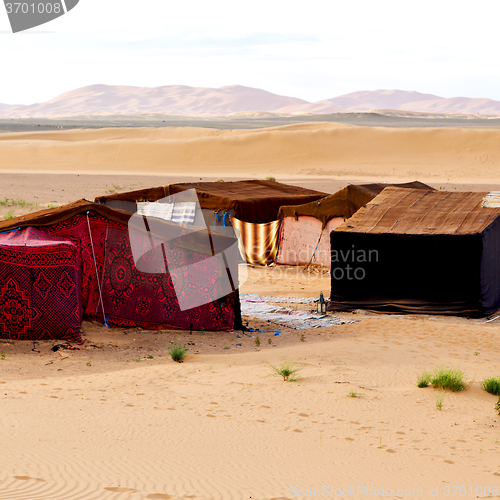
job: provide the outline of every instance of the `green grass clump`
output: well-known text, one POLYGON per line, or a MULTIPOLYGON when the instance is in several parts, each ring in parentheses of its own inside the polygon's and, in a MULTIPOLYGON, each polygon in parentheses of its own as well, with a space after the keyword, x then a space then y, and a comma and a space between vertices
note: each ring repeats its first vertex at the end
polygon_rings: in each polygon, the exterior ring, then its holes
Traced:
POLYGON ((483 380, 482 385, 483 389, 489 393, 493 394, 494 395, 500 396, 500 377, 490 377, 488 378, 483 380))
POLYGON ((435 399, 436 409, 441 410, 442 408, 445 395, 445 393, 444 388, 439 394, 435 395, 435 399))
POLYGON ((499 416, 500 416, 500 396, 499 399, 496 404, 495 407, 495 409, 499 416))
POLYGON ((364 395, 362 393, 358 393, 354 391, 350 391, 347 395, 346 397, 357 398, 358 398, 364 395))
POLYGON ((290 361, 285 361, 278 366, 274 366, 268 363, 272 370, 271 376, 282 376, 284 381, 296 381, 295 375, 304 368, 302 367, 298 367, 290 361))
POLYGON ((8 220, 16 217, 16 216, 12 210, 11 210, 9 211, 8 211, 6 215, 4 217, 5 220, 8 220))
POLYGON ((187 350, 185 346, 180 343, 178 344, 173 343, 170 347, 169 349, 169 353, 173 361, 178 362, 183 362, 184 359, 186 355, 187 350))
POLYGON ((417 380, 417 387, 422 388, 424 388, 428 386, 431 380, 431 374, 425 370, 420 374, 418 375, 417 380))
POLYGON ((464 371, 458 368, 451 368, 441 367, 435 369, 433 374, 432 374, 430 382, 434 388, 448 389, 454 392, 465 390, 471 385, 472 381, 466 381, 466 376, 464 371))
POLYGON ((260 346, 261 344, 260 339, 258 336, 255 338, 255 342, 256 346, 260 346))
POLYGON ((276 180, 276 178, 272 176, 269 176, 265 178, 266 181, 270 181, 275 182, 276 180))

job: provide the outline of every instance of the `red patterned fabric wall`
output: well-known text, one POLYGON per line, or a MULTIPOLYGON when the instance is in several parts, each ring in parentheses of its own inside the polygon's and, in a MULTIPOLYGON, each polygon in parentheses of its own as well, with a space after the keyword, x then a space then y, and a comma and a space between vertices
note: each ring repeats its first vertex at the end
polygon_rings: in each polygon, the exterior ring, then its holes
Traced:
POLYGON ((62 238, 52 238, 43 232, 33 228, 27 228, 22 230, 0 235, 0 337, 21 340, 62 339, 77 342, 81 342, 80 329, 82 319, 80 250, 78 242, 62 238))
POLYGON ((195 278, 183 264, 186 250, 165 245, 168 259, 176 268, 173 279, 178 280, 182 278, 185 282, 184 293, 196 290, 196 294, 205 293, 207 298, 207 304, 181 312, 168 266, 165 273, 143 273, 137 270, 133 257, 128 234, 128 228, 122 224, 111 221, 93 212, 89 212, 87 220, 87 214, 79 214, 67 220, 44 229, 51 234, 76 238, 80 241, 83 267, 82 272, 82 299, 86 317, 103 319, 103 309, 100 301, 98 281, 96 277, 95 266, 97 268, 102 294, 105 315, 109 320, 110 325, 118 326, 139 327, 146 329, 176 328, 181 329, 229 330, 234 327, 235 309, 235 296, 226 296, 218 300, 212 300, 213 290, 217 285, 218 269, 214 268, 212 262, 201 254, 196 258, 198 267, 205 266, 201 274, 205 279, 201 282, 199 271, 195 278), (89 236, 89 225, 92 236, 92 242, 89 236))

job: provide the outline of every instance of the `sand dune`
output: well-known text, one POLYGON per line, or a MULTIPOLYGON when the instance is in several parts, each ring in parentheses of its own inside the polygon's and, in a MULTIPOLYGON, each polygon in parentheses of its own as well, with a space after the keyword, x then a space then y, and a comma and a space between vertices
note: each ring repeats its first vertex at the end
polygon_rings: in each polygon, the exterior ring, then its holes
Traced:
MULTIPOLYGON (((219 499, 285 500, 311 497, 315 489, 328 498, 352 498, 351 489, 361 498, 430 498, 429 488, 437 498, 453 498, 453 486, 462 487, 454 497, 498 497, 499 419, 494 407, 498 398, 480 389, 483 377, 498 376, 500 323, 474 319, 356 314, 343 313, 341 317, 359 322, 299 332, 249 318, 249 327, 262 330, 258 347, 254 338, 232 332, 147 332, 134 329, 108 329, 86 322, 82 331, 88 342, 79 350, 52 352, 52 342, 40 342, 35 353, 30 342, 0 342, 3 435, 0 453, 0 499, 63 500, 138 500, 219 499), (463 368, 475 382, 464 392, 445 394, 442 411, 435 408, 439 390, 416 388, 417 373, 443 365, 463 368), (304 367, 296 384, 271 377, 268 362, 276 365, 287 359, 304 367), (166 353, 171 341, 190 342, 188 355, 183 365, 172 362, 166 353)), ((64 203, 81 196, 101 195, 108 189, 133 189, 169 182, 173 175, 295 178, 319 190, 345 176, 379 180, 432 180, 450 178, 456 182, 499 183, 500 131, 461 129, 401 129, 358 127, 327 123, 311 123, 256 130, 219 130, 199 128, 129 128, 0 134, 0 169, 16 172, 2 175, 0 199, 64 203), (92 172, 109 176, 78 175, 92 172)), ((242 292, 266 295, 315 296, 329 290, 329 276, 310 268, 251 268, 242 292)))
MULTIPOLYGON (((428 490, 438 488, 438 498, 452 497, 444 488, 456 485, 477 491, 480 497, 496 497, 492 487, 498 486, 498 417, 493 409, 497 398, 481 390, 479 380, 495 374, 500 360, 498 324, 483 325, 474 320, 350 315, 360 323, 305 332, 305 342, 300 342, 300 332, 287 330, 257 348, 253 338, 222 334, 159 333, 111 331, 85 324, 88 346, 81 351, 50 352, 51 342, 40 342, 37 354, 21 343, 1 346, 7 354, 2 362, 2 409, 4 432, 0 457, 0 498, 91 500, 123 498, 161 500, 250 498, 260 500, 311 498, 298 490, 334 488, 328 498, 348 498, 355 495, 335 494, 335 490, 353 488, 392 489, 392 495, 359 493, 358 498, 429 498, 428 490), (477 381, 466 392, 446 393, 441 412, 434 405, 440 391, 415 387, 417 373, 440 365, 460 366, 477 381), (180 337, 193 342, 198 350, 200 337, 208 337, 203 353, 189 353, 183 365, 172 362, 166 354, 166 345, 180 337), (288 359, 304 367, 296 384, 271 377, 267 361, 275 365, 288 359), (353 391, 359 397, 346 397, 353 391)), ((263 274, 249 283, 252 291, 259 291, 262 278, 268 286, 271 278, 263 274)), ((275 286, 279 289, 285 284, 274 269, 275 286)), ((316 281, 308 286, 309 291, 318 289, 316 281)))
POLYGON ((165 115, 202 116, 232 115, 240 113, 258 115, 262 113, 295 114, 360 112, 378 110, 394 110, 445 113, 500 115, 500 102, 484 98, 468 98, 464 97, 446 98, 412 91, 390 90, 360 91, 314 102, 309 102, 298 98, 279 95, 255 88, 234 85, 217 88, 196 88, 179 85, 174 85, 150 88, 144 87, 101 85, 92 85, 64 93, 45 102, 28 105, 10 105, 0 104, 0 118, 16 118, 76 116, 89 115, 134 115, 151 113, 165 115))
POLYGON ((196 128, 126 129, 77 130, 34 133, 10 133, 0 135, 0 170, 7 171, 170 174, 256 177, 329 176, 359 178, 420 180, 460 182, 497 182, 500 178, 500 130, 450 129, 401 129, 357 127, 325 123, 308 124, 252 130, 220 130, 196 128))
POLYGON ((231 113, 251 111, 275 111, 281 107, 306 103, 306 101, 292 97, 280 96, 263 90, 235 85, 217 88, 198 88, 176 85, 152 88, 125 86, 93 85, 64 93, 43 103, 26 106, 14 106, 0 112, 2 117, 44 117, 89 114, 132 114, 149 113, 195 115, 222 115, 231 113))

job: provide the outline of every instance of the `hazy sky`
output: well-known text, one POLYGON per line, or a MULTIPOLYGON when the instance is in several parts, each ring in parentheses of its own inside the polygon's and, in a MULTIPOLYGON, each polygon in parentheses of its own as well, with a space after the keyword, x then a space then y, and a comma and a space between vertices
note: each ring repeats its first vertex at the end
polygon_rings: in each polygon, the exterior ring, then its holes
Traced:
POLYGON ((0 51, 1 58, 0 103, 27 104, 47 100, 65 91, 95 83, 147 86, 178 84, 193 86, 215 87, 236 84, 261 88, 277 93, 315 101, 359 90, 392 89, 415 90, 447 97, 461 96, 500 99, 499 28, 500 4, 498 0, 468 1, 428 0, 366 0, 303 0, 228 1, 222 0, 82 0, 73 10, 56 20, 24 33, 12 34, 5 9, 0 1, 0 51))

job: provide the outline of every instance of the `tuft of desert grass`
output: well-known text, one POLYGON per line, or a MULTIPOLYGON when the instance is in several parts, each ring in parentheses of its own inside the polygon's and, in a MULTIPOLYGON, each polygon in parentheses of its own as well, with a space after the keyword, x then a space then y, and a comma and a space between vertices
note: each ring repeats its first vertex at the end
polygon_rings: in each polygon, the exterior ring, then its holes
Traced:
POLYGON ((184 359, 186 355, 187 350, 185 346, 183 344, 179 343, 179 344, 174 343, 170 346, 169 351, 169 353, 173 361, 181 363, 184 359))
POLYGON ((431 381, 432 375, 426 370, 425 369, 422 373, 418 374, 417 379, 417 387, 422 388, 424 388, 428 386, 431 381))
POLYGON ((299 367, 290 361, 284 361, 278 366, 274 366, 267 362, 270 367, 271 367, 272 371, 271 376, 282 376, 284 381, 296 381, 295 375, 301 370, 303 369, 303 367, 299 367))
POLYGON ((354 392, 356 391, 350 391, 347 395, 346 397, 357 398, 358 398, 364 395, 365 394, 354 392))
POLYGON ((438 394, 435 394, 435 399, 436 409, 441 410, 442 408, 445 395, 445 392, 443 388, 438 394))
POLYGON ((454 368, 440 367, 435 369, 433 374, 432 374, 430 382, 434 388, 448 389, 454 392, 462 391, 468 388, 473 382, 466 380, 466 374, 461 368, 454 368))
POLYGON ((487 392, 497 396, 500 396, 500 377, 490 377, 485 379, 484 379, 481 385, 482 385, 483 389, 487 392))

